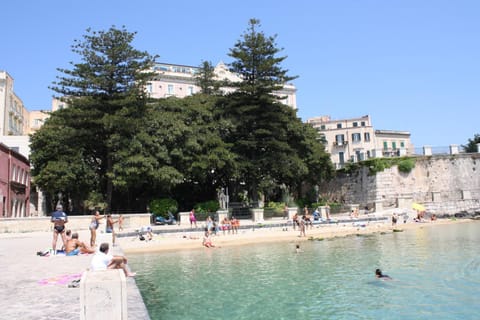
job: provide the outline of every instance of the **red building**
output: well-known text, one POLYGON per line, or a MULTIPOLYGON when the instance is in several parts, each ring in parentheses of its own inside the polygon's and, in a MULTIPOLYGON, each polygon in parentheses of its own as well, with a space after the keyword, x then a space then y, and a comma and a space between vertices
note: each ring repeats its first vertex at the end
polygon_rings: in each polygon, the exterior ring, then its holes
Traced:
POLYGON ((28 159, 0 142, 0 218, 11 217, 23 217, 30 216, 30 203, 29 199, 30 195, 30 165, 28 159))

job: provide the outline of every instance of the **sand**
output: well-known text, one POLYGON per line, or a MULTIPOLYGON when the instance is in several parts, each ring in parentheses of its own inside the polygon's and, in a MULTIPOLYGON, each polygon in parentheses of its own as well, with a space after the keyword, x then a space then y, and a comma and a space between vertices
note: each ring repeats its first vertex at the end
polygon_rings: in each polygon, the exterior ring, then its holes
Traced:
MULTIPOLYGON (((445 219, 432 222, 429 221, 420 223, 411 222, 407 223, 398 223, 394 228, 389 220, 384 220, 380 222, 370 222, 363 226, 358 225, 365 223, 354 221, 343 223, 324 225, 320 226, 316 225, 312 228, 307 228, 305 237, 300 237, 298 227, 295 231, 290 224, 288 227, 270 227, 267 223, 261 228, 250 226, 246 229, 239 230, 237 234, 230 234, 220 231, 217 235, 212 237, 213 244, 217 247, 223 247, 249 245, 259 243, 280 242, 293 243, 295 244, 314 239, 325 239, 335 237, 343 237, 356 234, 368 234, 376 232, 388 232, 401 231, 414 228, 432 227, 438 225, 463 222, 471 220, 455 220, 445 219)), ((163 252, 185 250, 204 249, 202 244, 203 232, 199 231, 190 231, 189 229, 175 233, 159 234, 154 235, 153 241, 140 241, 138 237, 129 237, 119 238, 119 243, 123 251, 127 254, 163 252)))

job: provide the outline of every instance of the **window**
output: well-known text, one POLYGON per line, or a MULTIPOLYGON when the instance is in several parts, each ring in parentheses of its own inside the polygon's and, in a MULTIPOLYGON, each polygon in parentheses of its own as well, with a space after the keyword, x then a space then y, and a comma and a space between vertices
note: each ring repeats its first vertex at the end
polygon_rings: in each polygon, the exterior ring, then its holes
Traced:
POLYGON ((339 152, 338 154, 339 158, 339 162, 340 164, 344 164, 345 162, 344 156, 344 152, 339 152))
POLYGON ((152 93, 152 83, 148 83, 147 86, 147 87, 146 89, 148 93, 152 93))
POLYGON ((368 150, 366 154, 367 155, 367 159, 371 158, 371 152, 368 150))
POLYGON ((383 148, 384 150, 388 150, 388 143, 389 142, 385 141, 383 143, 383 148))
POLYGON ((341 123, 337 123, 337 128, 340 129, 342 128, 342 124, 341 123))
POLYGON ((344 144, 344 136, 343 134, 339 134, 335 136, 335 140, 336 144, 340 146, 344 144))
POLYGON ((187 89, 187 91, 189 95, 193 95, 194 94, 194 90, 193 86, 189 86, 187 89))
POLYGON ((167 93, 171 95, 175 94, 174 93, 174 86, 173 84, 169 84, 168 86, 167 93))
POLYGON ((395 150, 397 149, 396 144, 396 142, 392 142, 392 149, 395 150))
POLYGON ((326 126, 325 125, 321 125, 320 128, 322 130, 326 130, 326 126))
POLYGON ((353 127, 358 127, 358 122, 353 122, 353 127))
POLYGON ((360 142, 361 140, 361 134, 359 133, 353 133, 352 136, 352 142, 360 142))
POLYGON ((400 143, 400 147, 403 148, 405 148, 405 144, 404 141, 401 141, 400 143))
POLYGON ((370 134, 369 132, 365 132, 364 135, 364 141, 369 142, 370 140, 370 134))
POLYGON ((365 127, 366 125, 365 121, 362 121, 361 124, 362 127, 365 127))

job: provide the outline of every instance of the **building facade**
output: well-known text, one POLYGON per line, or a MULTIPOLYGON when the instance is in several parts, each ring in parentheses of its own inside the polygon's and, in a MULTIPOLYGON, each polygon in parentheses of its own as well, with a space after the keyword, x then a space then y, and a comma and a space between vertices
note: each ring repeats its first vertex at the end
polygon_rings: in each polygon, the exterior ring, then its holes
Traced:
POLYGON ((0 218, 26 217, 30 215, 30 164, 26 157, 8 147, 4 144, 0 142, 0 218))
POLYGON ((374 130, 369 114, 358 118, 334 120, 328 116, 324 116, 307 119, 307 123, 317 129, 319 135, 319 139, 325 144, 326 150, 331 156, 331 160, 337 169, 343 168, 347 162, 356 162, 375 157, 386 157, 407 155, 409 150, 413 150, 410 140, 410 133, 403 131, 379 130, 374 130))
MULTIPOLYGON (((192 95, 200 91, 200 87, 195 84, 195 75, 199 69, 198 67, 162 63, 158 63, 152 68, 156 75, 148 84, 146 89, 152 98, 164 98, 173 96, 181 98, 192 95)), ((297 110, 296 97, 296 87, 291 84, 285 84, 281 91, 275 93, 280 97, 282 97, 281 102, 297 110)), ((227 80, 230 82, 239 82, 243 80, 237 75, 229 71, 226 65, 222 61, 215 66, 214 71, 217 80, 227 80)), ((233 92, 233 88, 220 88, 225 93, 233 92)))
POLYGON ((22 135, 27 133, 29 125, 28 120, 29 114, 22 101, 14 92, 14 79, 6 72, 0 70, 0 135, 22 135))

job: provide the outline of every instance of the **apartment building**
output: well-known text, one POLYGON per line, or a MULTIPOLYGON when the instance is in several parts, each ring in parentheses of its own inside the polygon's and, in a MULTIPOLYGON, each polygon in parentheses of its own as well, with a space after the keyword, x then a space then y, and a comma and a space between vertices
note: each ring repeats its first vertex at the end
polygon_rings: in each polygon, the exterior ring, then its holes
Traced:
MULTIPOLYGON (((200 91, 200 87, 195 84, 195 75, 199 69, 198 67, 163 63, 158 63, 152 68, 156 75, 148 84, 146 89, 152 98, 163 98, 173 96, 181 98, 194 94, 200 91)), ((296 99, 296 87, 291 84, 285 84, 283 88, 275 94, 282 97, 281 102, 295 109, 297 108, 296 99)), ((224 63, 220 62, 215 66, 214 71, 217 80, 227 80, 231 82, 239 82, 243 80, 236 74, 232 73, 224 63)), ((220 88, 225 93, 233 92, 234 88, 220 88)))
POLYGON ((22 101, 14 92, 14 79, 5 71, 0 71, 0 135, 19 135, 26 134, 29 125, 28 120, 29 114, 22 101))
POLYGON ((21 154, 1 143, 0 144, 0 217, 23 217, 30 216, 30 164, 26 157, 22 156, 21 154))
POLYGON ((369 114, 358 118, 334 120, 329 116, 324 116, 307 119, 307 122, 317 129, 319 135, 319 139, 325 143, 326 150, 331 156, 331 160, 338 169, 343 168, 347 162, 356 162, 375 157, 387 157, 407 155, 409 150, 413 150, 410 140, 410 133, 405 131, 381 130, 374 130, 369 114))

